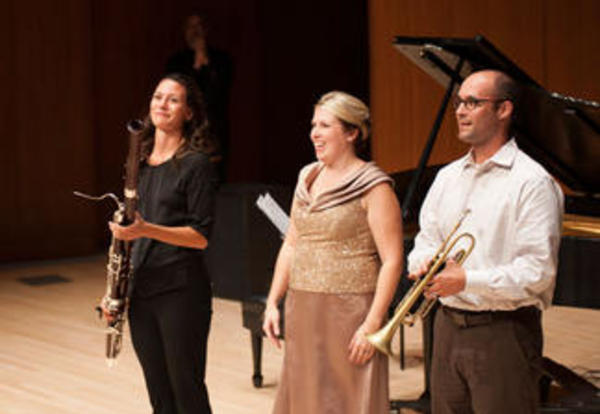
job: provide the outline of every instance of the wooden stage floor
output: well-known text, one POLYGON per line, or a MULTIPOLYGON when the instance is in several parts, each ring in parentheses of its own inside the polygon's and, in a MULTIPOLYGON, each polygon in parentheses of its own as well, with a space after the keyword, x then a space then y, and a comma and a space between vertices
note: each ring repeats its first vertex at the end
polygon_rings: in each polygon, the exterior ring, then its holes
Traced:
MULTIPOLYGON (((103 356, 104 338, 103 323, 98 320, 94 308, 104 291, 104 255, 69 260, 0 266, 0 391, 0 414, 103 414, 111 412, 122 414, 151 413, 141 372, 126 332, 123 349, 115 367, 108 368, 103 356), (21 277, 59 275, 69 281, 36 286, 23 283, 21 277)), ((263 357, 264 388, 255 389, 251 383, 252 363, 249 334, 242 326, 240 303, 215 298, 207 368, 207 382, 214 413, 233 414, 269 413, 275 396, 283 354, 265 341, 263 357)), ((544 354, 597 382, 598 378, 591 378, 600 368, 600 311, 562 307, 554 307, 545 313, 544 328, 546 339, 544 354)), ((420 326, 406 330, 407 368, 401 372, 394 362, 390 368, 390 396, 396 399, 417 398, 423 387, 420 326)))

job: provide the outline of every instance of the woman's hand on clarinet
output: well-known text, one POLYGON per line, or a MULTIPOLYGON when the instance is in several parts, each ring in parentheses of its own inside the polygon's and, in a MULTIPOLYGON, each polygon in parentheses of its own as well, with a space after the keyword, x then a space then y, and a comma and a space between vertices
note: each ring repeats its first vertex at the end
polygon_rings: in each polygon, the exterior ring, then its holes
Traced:
POLYGON ((106 320, 107 322, 112 323, 115 319, 115 315, 108 309, 107 304, 109 300, 110 299, 106 296, 101 299, 99 306, 98 304, 98 308, 106 320))
POLYGON ((281 349, 281 344, 279 339, 280 333, 280 314, 279 310, 276 305, 271 305, 267 304, 264 314, 263 330, 268 338, 277 348, 281 349))
POLYGON ((351 363, 358 365, 362 365, 368 362, 372 357, 376 351, 375 347, 368 342, 365 336, 368 334, 376 332, 379 327, 374 324, 370 324, 365 321, 357 330, 353 336, 348 348, 349 354, 348 358, 351 363))
POLYGON ((146 236, 145 229, 146 231, 146 222, 137 211, 136 213, 134 222, 127 226, 123 226, 114 222, 110 221, 108 224, 111 231, 114 237, 120 240, 129 241, 137 239, 146 236))

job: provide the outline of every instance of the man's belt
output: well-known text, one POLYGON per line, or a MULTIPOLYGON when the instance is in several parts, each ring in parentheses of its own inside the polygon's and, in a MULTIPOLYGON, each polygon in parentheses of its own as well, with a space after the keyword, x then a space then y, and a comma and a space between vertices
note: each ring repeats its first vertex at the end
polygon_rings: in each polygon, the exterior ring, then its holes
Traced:
POLYGON ((528 318, 539 316, 540 310, 534 306, 527 306, 508 311, 471 311, 453 308, 446 306, 442 306, 442 309, 445 314, 453 323, 459 327, 464 328, 486 325, 499 320, 519 320, 530 319, 528 318))

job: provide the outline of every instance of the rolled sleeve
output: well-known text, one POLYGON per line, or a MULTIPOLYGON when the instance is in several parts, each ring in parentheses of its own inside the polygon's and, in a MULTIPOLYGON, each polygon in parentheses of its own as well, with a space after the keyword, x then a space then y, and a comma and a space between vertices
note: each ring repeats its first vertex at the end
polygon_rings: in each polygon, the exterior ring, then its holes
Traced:
POLYGON ((465 291, 470 292, 481 292, 487 290, 489 279, 486 271, 478 270, 465 270, 466 280, 465 287, 465 291))

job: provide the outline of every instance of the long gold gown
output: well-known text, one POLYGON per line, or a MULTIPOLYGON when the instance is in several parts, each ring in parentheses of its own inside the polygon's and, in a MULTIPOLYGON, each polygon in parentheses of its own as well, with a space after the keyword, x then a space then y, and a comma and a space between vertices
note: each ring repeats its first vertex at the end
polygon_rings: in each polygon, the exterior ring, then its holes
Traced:
POLYGON ((313 199, 307 190, 322 166, 314 162, 301 171, 295 194, 292 215, 298 234, 285 304, 285 352, 281 380, 273 412, 277 414, 315 414, 319 413, 374 414, 389 412, 387 357, 378 352, 366 365, 356 365, 349 362, 349 345, 352 337, 367 315, 373 299, 380 263, 375 244, 368 225, 366 211, 361 202, 362 195, 375 185, 392 180, 372 163, 368 163, 342 181, 339 185, 313 199))

